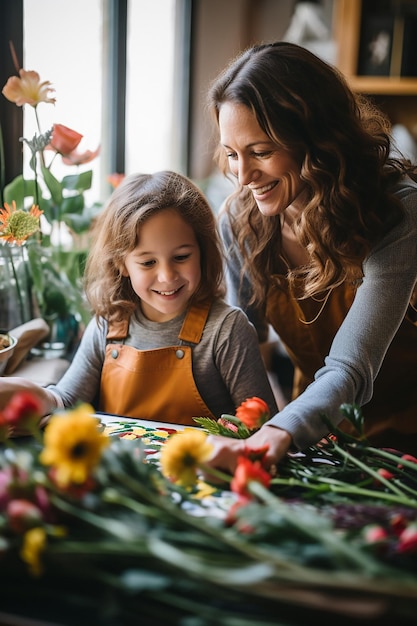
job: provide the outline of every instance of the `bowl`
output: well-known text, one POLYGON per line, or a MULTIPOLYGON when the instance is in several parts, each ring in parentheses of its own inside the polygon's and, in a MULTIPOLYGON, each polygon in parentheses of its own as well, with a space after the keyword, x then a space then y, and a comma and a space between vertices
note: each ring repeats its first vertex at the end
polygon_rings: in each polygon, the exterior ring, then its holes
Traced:
POLYGON ((17 338, 9 334, 0 334, 0 345, 2 345, 8 341, 9 345, 3 348, 0 348, 0 377, 4 373, 9 359, 12 355, 17 344, 17 338))

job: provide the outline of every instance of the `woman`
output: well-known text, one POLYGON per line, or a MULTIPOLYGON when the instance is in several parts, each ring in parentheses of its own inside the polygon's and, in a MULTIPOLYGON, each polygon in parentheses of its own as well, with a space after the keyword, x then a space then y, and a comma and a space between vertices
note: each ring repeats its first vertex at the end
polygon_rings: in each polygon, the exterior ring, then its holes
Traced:
MULTIPOLYGON (((237 189, 226 201, 221 223, 229 261, 229 300, 245 309, 257 328, 260 340, 264 342, 268 323, 276 330, 295 366, 294 399, 247 442, 254 447, 269 444, 267 464, 277 463, 291 447, 303 450, 328 433, 322 414, 346 430, 340 405, 354 403, 363 407, 367 434, 371 442, 417 453, 417 329, 411 301, 417 274, 417 184, 409 177, 417 172, 407 160, 392 158, 388 120, 365 99, 352 93, 340 73, 305 49, 289 42, 257 45, 244 52, 215 80, 209 92, 209 105, 219 130, 220 140, 218 155, 220 167, 237 179, 237 189)), ((216 438, 212 465, 233 470, 243 442, 216 438)))

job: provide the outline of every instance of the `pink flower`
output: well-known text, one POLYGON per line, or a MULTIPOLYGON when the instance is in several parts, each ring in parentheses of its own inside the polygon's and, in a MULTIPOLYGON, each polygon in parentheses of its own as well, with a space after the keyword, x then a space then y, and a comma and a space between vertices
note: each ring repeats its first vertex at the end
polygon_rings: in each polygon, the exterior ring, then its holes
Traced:
POLYGON ((234 424, 225 418, 223 417, 222 417, 217 420, 218 424, 231 431, 232 432, 237 433, 238 431, 238 425, 234 424))
POLYGON ((75 150, 66 156, 62 156, 62 160, 64 164, 69 165, 82 165, 87 163, 93 160, 97 157, 100 152, 100 146, 95 151, 87 150, 83 152, 79 152, 75 151, 75 150))
POLYGON ((41 525, 42 519, 42 514, 39 508, 33 503, 27 500, 21 499, 16 499, 9 502, 6 511, 10 527, 15 533, 22 534, 31 528, 41 525))
POLYGON ((376 524, 371 524, 373 525, 366 526, 363 532, 363 535, 366 543, 371 544, 381 543, 385 543, 388 539, 388 534, 386 530, 381 526, 376 524))
POLYGON ((256 397, 252 397, 241 403, 241 404, 236 410, 236 417, 251 430, 259 428, 269 419, 270 415, 268 406, 266 402, 260 398, 256 397))

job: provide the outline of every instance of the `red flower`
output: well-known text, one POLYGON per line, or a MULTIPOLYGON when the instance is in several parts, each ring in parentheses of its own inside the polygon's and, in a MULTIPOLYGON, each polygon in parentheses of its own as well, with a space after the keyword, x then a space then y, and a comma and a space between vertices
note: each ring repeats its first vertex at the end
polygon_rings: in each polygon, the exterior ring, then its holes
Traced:
POLYGON ((251 430, 259 428, 269 419, 270 415, 268 406, 266 402, 260 398, 256 397, 252 397, 241 403, 241 404, 236 410, 236 417, 251 430))
POLYGON ((40 402, 37 397, 26 391, 22 391, 14 394, 10 401, 3 412, 4 418, 8 425, 15 427, 27 428, 38 423, 38 422, 42 416, 42 407, 40 402))
POLYGON ((3 413, 1 411, 0 414, 0 443, 1 443, 5 442, 8 438, 9 430, 9 426, 3 413))
POLYGON ((407 525, 407 521, 403 514, 397 513, 391 518, 390 523, 391 528, 394 534, 397 536, 401 535, 401 534, 406 527, 407 525))
POLYGON ((402 531, 399 537, 399 541, 397 547, 397 551, 400 553, 417 553, 417 523, 411 523, 402 531))
POLYGON ((68 155, 75 150, 83 137, 81 134, 61 124, 54 124, 53 128, 53 132, 50 143, 47 147, 47 149, 52 149, 62 155, 68 155))
MULTIPOLYGON (((394 478, 394 474, 388 470, 384 468, 380 468, 377 470, 377 474, 386 480, 390 480, 394 478)), ((380 480, 375 480, 375 486, 380 486, 383 484, 380 480)))
MULTIPOLYGON (((401 459, 417 464, 417 458, 409 454, 403 454, 401 457, 401 459)), ((403 469, 404 467, 403 465, 399 463, 398 466, 399 469, 403 469)))
POLYGON ((54 124, 51 140, 46 149, 51 149, 58 153, 62 156, 62 161, 67 165, 79 165, 88 163, 98 156, 100 150, 99 146, 95 151, 87 150, 84 152, 77 152, 76 149, 80 143, 83 135, 61 124, 54 124))
POLYGON ((247 458, 252 462, 259 461, 263 464, 263 462, 265 455, 269 448, 267 444, 259 448, 253 448, 245 447, 243 455, 247 458))
POLYGON ((253 498, 248 488, 249 483, 253 481, 258 482, 268 488, 270 484, 271 478, 270 474, 263 468, 260 461, 253 462, 245 456, 238 457, 237 465, 234 476, 231 482, 231 490, 244 498, 253 498))

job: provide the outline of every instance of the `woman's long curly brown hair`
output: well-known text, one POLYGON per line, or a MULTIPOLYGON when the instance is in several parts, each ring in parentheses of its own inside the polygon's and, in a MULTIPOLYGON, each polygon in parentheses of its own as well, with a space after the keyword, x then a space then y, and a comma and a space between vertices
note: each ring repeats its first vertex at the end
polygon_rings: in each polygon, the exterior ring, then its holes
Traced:
POLYGON ((130 315, 139 306, 139 299, 131 286, 130 279, 122 274, 126 255, 137 246, 141 227, 151 216, 169 208, 175 209, 194 231, 200 249, 201 279, 199 287, 193 298, 193 302, 201 302, 223 294, 223 255, 215 217, 212 210, 200 189, 188 178, 172 171, 161 171, 153 174, 133 174, 125 178, 120 186, 116 188, 98 219, 93 235, 93 243, 87 261, 84 277, 85 294, 97 318, 101 316, 107 319, 122 319, 130 315))
MULTIPOLYGON (((310 258, 309 266, 287 271, 290 282, 302 277, 304 286, 303 297, 317 295, 347 280, 356 280, 362 276, 362 262, 378 240, 401 219, 402 207, 389 191, 389 184, 414 170, 408 160, 390 157, 390 128, 388 120, 368 99, 353 93, 340 73, 304 48, 286 41, 254 46, 237 57, 213 83, 208 93, 208 105, 218 126, 219 110, 224 102, 246 105, 254 114, 260 127, 277 146, 291 154, 300 165, 300 176, 305 185, 308 199, 296 225, 297 238, 308 251, 310 258)), ((258 209, 250 190, 240 185, 226 201, 225 209, 229 217, 234 235, 244 256, 246 267, 253 279, 254 301, 265 303, 270 276, 282 272, 280 217, 265 217, 258 209)), ((225 151, 219 148, 217 156, 220 167, 226 175, 228 168, 225 151)))

